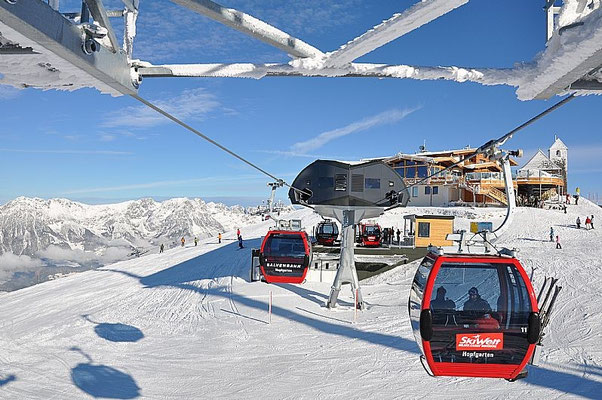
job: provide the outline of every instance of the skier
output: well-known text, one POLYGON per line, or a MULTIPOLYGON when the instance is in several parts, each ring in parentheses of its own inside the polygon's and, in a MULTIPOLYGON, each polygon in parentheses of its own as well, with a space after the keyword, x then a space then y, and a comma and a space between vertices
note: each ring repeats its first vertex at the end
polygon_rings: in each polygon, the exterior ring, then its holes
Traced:
POLYGON ((576 223, 577 229, 580 229, 581 223, 580 217, 577 217, 576 223))
POLYGON ((586 229, 589 229, 590 227, 591 221, 589 217, 586 217, 585 224, 586 229))
POLYGON ((198 238, 196 237, 194 238, 194 242, 195 248, 197 246, 198 242, 198 238))
POLYGON ((559 237, 557 234, 556 239, 556 249, 562 249, 559 239, 559 237))
POLYGON ((159 253, 163 253, 164 251, 164 245, 163 242, 160 246, 160 250, 159 253))
POLYGON ((241 250, 244 246, 243 245, 243 239, 241 235, 239 233, 238 237, 238 241, 239 247, 241 250))
POLYGON ((570 195, 568 192, 566 195, 566 204, 570 204, 570 195))
POLYGON ((219 232, 218 235, 218 244, 221 244, 222 236, 221 232, 219 232))
POLYGON ((552 226, 550 229, 550 242, 553 242, 554 240, 554 231, 552 226))
POLYGON ((237 228, 237 237, 238 239, 241 235, 240 230, 241 229, 237 228))
POLYGON ((591 229, 594 229, 594 224, 593 226, 594 220, 594 215, 591 215, 590 222, 591 229))
POLYGON ((577 194, 574 196, 575 200, 575 205, 578 205, 579 195, 580 194, 577 194))
POLYGON ((181 239, 181 247, 184 247, 185 243, 185 239, 183 236, 181 239))

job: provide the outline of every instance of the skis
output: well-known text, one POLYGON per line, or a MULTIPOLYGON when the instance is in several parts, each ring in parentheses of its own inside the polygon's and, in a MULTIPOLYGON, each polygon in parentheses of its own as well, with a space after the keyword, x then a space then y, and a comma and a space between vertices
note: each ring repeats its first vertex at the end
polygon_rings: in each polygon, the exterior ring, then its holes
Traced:
POLYGON ((536 348, 530 363, 536 365, 539 361, 542 345, 543 347, 543 339, 545 335, 545 329, 549 323, 551 314, 556 301, 562 287, 558 285, 558 279, 551 277, 545 277, 544 282, 539 292, 537 299, 541 324, 540 335, 537 343, 536 348))

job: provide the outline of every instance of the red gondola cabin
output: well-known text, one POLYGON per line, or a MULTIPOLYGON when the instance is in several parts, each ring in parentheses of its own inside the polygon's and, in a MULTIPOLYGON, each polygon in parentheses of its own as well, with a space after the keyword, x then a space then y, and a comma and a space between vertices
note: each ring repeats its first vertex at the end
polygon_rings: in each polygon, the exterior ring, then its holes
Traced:
POLYGON ((526 376, 525 367, 531 358, 540 334, 540 322, 536 297, 530 281, 519 261, 515 258, 503 256, 460 254, 438 254, 429 252, 418 268, 412 285, 408 306, 414 335, 433 375, 439 376, 491 377, 512 380, 526 376))
POLYGON ((261 271, 265 279, 269 283, 292 283, 296 284, 304 282, 311 260, 311 246, 307 234, 303 231, 272 230, 265 236, 261 246, 259 259, 261 271))
POLYGON ((380 226, 377 224, 360 224, 360 241, 363 246, 368 247, 379 247, 381 242, 382 235, 380 226))
POLYGON ((336 223, 332 221, 329 220, 318 223, 315 230, 315 234, 316 240, 319 244, 328 246, 332 246, 338 237, 339 233, 338 227, 336 223))

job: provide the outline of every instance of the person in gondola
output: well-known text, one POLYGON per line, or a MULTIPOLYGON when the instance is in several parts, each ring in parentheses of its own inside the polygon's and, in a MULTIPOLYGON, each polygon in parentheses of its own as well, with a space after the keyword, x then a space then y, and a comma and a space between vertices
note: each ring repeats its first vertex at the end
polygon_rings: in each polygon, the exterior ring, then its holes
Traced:
POLYGON ((454 313, 456 305, 454 301, 450 299, 445 297, 446 290, 443 286, 439 286, 437 290, 436 298, 430 301, 430 307, 433 312, 433 323, 435 324, 442 325, 457 324, 454 313))
POLYGON ((445 297, 446 293, 446 289, 441 285, 437 290, 436 298, 431 301, 430 305, 433 310, 454 310, 456 306, 454 301, 450 299, 445 297))
POLYGON ((487 301, 481 297, 476 287, 471 287, 468 292, 469 299, 464 303, 463 310, 466 311, 475 311, 485 313, 489 313, 492 311, 491 307, 487 301))

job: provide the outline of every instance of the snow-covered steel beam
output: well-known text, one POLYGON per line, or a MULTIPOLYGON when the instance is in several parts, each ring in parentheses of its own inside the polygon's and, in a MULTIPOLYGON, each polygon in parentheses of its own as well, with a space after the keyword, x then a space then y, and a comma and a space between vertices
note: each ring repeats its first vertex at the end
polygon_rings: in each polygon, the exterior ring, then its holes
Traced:
POLYGON ((593 71, 602 66, 602 8, 599 8, 577 23, 556 30, 546 49, 538 59, 535 65, 517 91, 518 97, 523 100, 538 99, 547 99, 558 94, 563 94, 571 90, 571 85, 580 80, 593 71))
MULTIPOLYGON (((64 89, 95 86, 100 90, 114 95, 125 94, 136 94, 137 90, 130 73, 130 69, 125 55, 120 52, 112 53, 101 45, 96 53, 86 54, 82 49, 82 32, 80 28, 72 23, 45 3, 38 0, 19 0, 11 4, 5 1, 0 1, 0 24, 4 27, 1 34, 6 37, 10 32, 22 39, 20 44, 33 48, 34 52, 48 53, 48 57, 56 61, 55 65, 42 65, 49 71, 55 75, 55 81, 63 76, 69 76, 72 80, 66 82, 60 81, 56 82, 50 81, 43 88, 51 88, 64 89), (68 71, 61 76, 60 66, 65 66, 68 71)), ((23 74, 25 81, 20 83, 21 87, 26 86, 38 86, 26 80, 32 77, 23 74)), ((4 70, 0 72, 5 75, 4 84, 7 75, 19 75, 19 71, 4 70)), ((6 68, 11 68, 7 56, 3 56, 1 64, 5 63, 6 68)), ((34 54, 25 57, 38 57, 34 54)))
POLYGON ((224 7, 210 0, 171 0, 171 1, 208 17, 241 32, 251 36, 283 51, 295 57, 319 57, 323 55, 321 51, 314 47, 254 17, 234 9, 224 7))
POLYGON ((360 57, 428 23, 453 10, 467 3, 470 0, 424 0, 414 5, 405 11, 397 14, 344 45, 338 50, 331 53, 327 53, 324 61, 326 67, 335 67, 350 63, 360 57))
POLYGON ((139 74, 143 77, 231 77, 259 79, 268 76, 305 76, 328 77, 365 77, 388 78, 403 78, 423 80, 448 80, 460 82, 470 81, 486 85, 505 85, 518 86, 522 75, 522 71, 513 69, 478 69, 455 67, 422 67, 403 65, 395 65, 360 63, 352 63, 340 68, 321 68, 317 69, 301 68, 295 66, 296 62, 306 60, 297 60, 287 64, 253 64, 249 63, 229 64, 196 64, 152 65, 144 62, 137 65, 139 74))
POLYGON ((113 52, 117 52, 119 48, 118 42, 114 31, 110 22, 109 17, 105 8, 101 0, 84 0, 86 3, 92 15, 93 19, 103 27, 107 29, 107 35, 113 49, 113 52))

